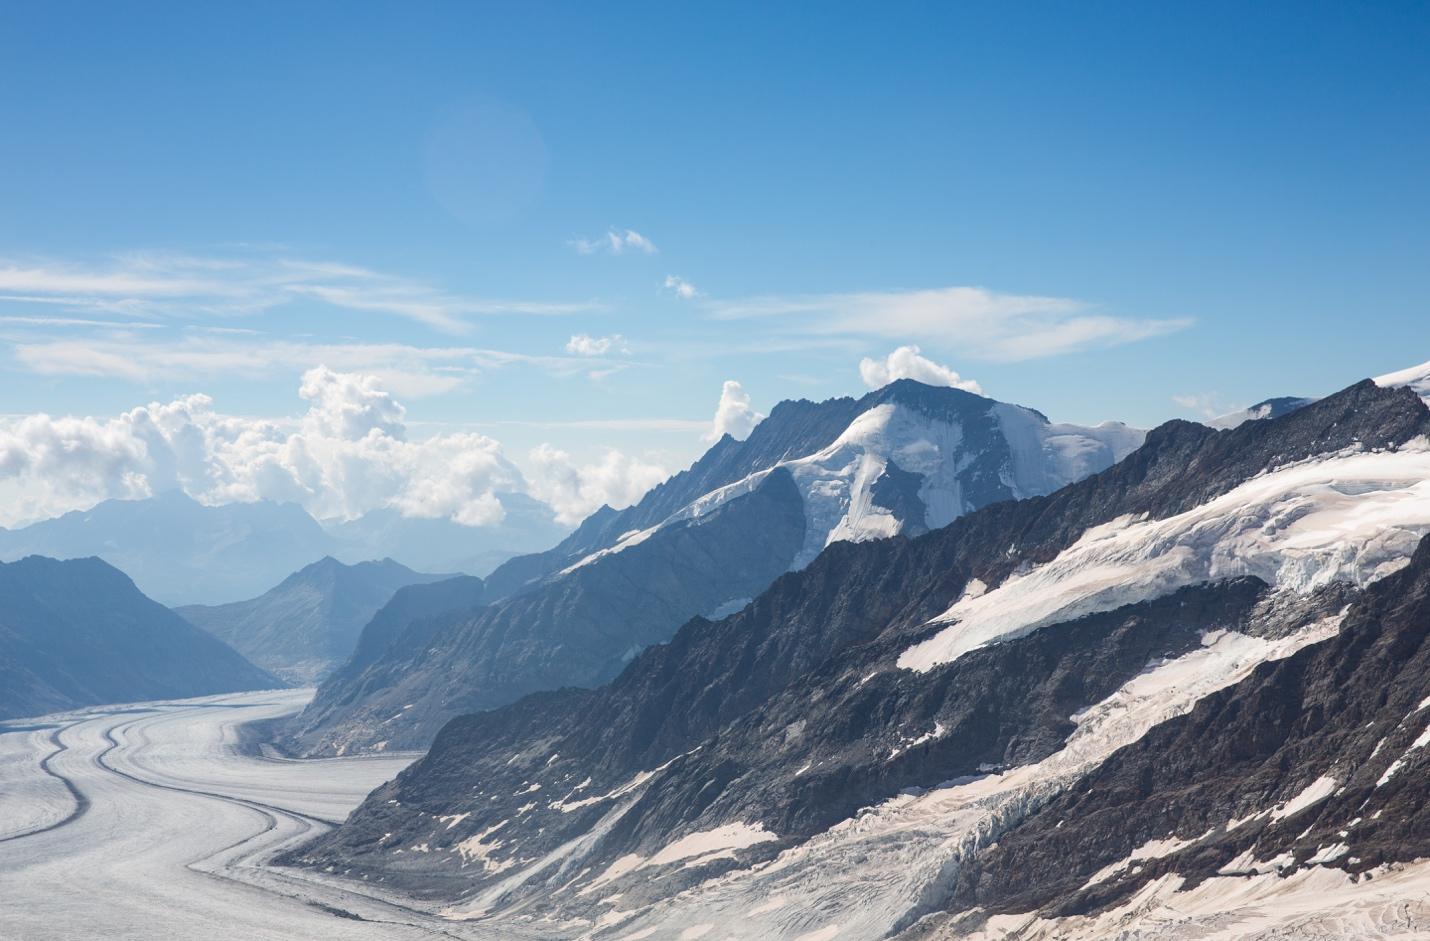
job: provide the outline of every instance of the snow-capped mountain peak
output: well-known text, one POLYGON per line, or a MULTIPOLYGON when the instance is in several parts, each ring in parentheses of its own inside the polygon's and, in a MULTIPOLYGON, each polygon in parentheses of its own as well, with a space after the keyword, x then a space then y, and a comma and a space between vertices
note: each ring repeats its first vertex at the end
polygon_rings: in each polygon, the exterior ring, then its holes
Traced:
POLYGON ((930 386, 904 378, 862 398, 853 417, 829 443, 807 454, 785 456, 743 477, 695 498, 652 526, 625 532, 616 543, 588 554, 566 568, 567 572, 641 542, 661 528, 697 518, 754 488, 777 467, 789 470, 799 488, 806 510, 806 542, 792 567, 803 568, 831 543, 919 533, 944 526, 960 516, 993 502, 1045 494, 1108 467, 1142 444, 1146 432, 1115 421, 1091 427, 1052 423, 1036 410, 993 400, 959 389, 930 386))

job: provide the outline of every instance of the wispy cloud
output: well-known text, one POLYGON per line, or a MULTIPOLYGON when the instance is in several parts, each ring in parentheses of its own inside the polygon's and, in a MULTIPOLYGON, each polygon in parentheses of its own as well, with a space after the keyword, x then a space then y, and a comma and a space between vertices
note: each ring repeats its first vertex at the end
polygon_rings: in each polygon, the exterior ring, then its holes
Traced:
POLYGON ((497 315, 562 315, 604 309, 595 301, 561 302, 475 297, 445 290, 420 281, 348 264, 253 253, 228 257, 208 257, 167 253, 130 253, 91 263, 0 260, 0 302, 49 305, 73 313, 107 313, 147 319, 245 316, 304 301, 349 310, 383 313, 412 320, 446 332, 463 332, 470 317, 497 315))
POLYGON ((12 339, 12 355, 20 367, 41 375, 120 377, 143 385, 226 376, 255 379, 302 372, 318 361, 337 369, 358 371, 376 377, 395 393, 411 399, 453 391, 479 373, 515 366, 530 366, 555 377, 592 376, 627 366, 626 362, 595 357, 539 356, 471 346, 423 346, 395 343, 363 342, 339 343, 250 337, 206 331, 163 339, 111 337, 12 339))
POLYGON ((135 329, 157 329, 162 325, 148 321, 120 321, 48 316, 18 316, 2 315, 0 319, 0 325, 6 325, 26 327, 130 330, 135 329))
POLYGON ((899 292, 868 292, 789 296, 763 296, 734 300, 712 300, 704 303, 714 318, 725 320, 773 319, 785 326, 815 333, 873 336, 901 339, 915 338, 945 345, 971 356, 1006 361, 1034 359, 1096 347, 1123 344, 1179 331, 1193 324, 1190 318, 1158 319, 1132 318, 1111 315, 1086 302, 1062 297, 1006 294, 975 287, 953 287, 899 292))
POLYGON ((676 275, 668 275, 664 281, 664 287, 683 299, 693 299, 701 294, 697 288, 691 283, 676 275))
POLYGON ((619 255, 629 252, 636 252, 653 255, 659 251, 652 241, 637 231, 630 229, 618 230, 612 227, 604 236, 592 239, 582 238, 573 239, 568 243, 580 254, 596 254, 603 253, 619 255))

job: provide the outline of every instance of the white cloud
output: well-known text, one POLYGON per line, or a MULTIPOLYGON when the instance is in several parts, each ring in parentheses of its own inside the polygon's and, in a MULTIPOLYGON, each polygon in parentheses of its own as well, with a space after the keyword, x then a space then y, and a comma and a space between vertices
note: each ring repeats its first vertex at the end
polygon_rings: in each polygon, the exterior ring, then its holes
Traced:
POLYGON ((606 253, 618 255, 631 251, 652 254, 659 252, 657 247, 647 238, 640 233, 630 229, 619 230, 612 228, 602 237, 591 239, 577 238, 568 243, 580 254, 589 254, 606 253))
POLYGON ((706 304, 718 319, 774 318, 811 332, 903 338, 925 337, 956 348, 971 356, 1009 361, 1046 357, 1093 347, 1116 345, 1171 333, 1191 326, 1191 319, 1143 319, 1118 317, 1099 312, 1093 305, 1068 298, 1004 294, 972 286, 901 292, 873 292, 796 296, 768 296, 706 304))
POLYGON ((559 521, 570 524, 578 522, 604 504, 619 509, 637 502, 648 490, 668 477, 670 473, 664 468, 609 449, 598 462, 580 466, 566 453, 546 443, 530 451, 527 464, 530 493, 554 508, 559 521))
POLYGON ((412 517, 447 518, 469 526, 495 525, 504 513, 496 493, 528 490, 539 497, 549 493, 562 519, 573 522, 602 502, 630 503, 666 475, 663 469, 610 452, 592 466, 581 466, 551 451, 531 485, 494 439, 468 430, 411 439, 403 405, 374 376, 340 372, 321 365, 305 373, 298 391, 308 409, 297 419, 244 418, 220 414, 208 396, 197 394, 135 408, 112 418, 30 415, 0 420, 0 524, 8 525, 88 507, 108 497, 138 498, 176 487, 204 503, 217 504, 265 499, 298 502, 317 517, 351 517, 386 506, 412 517))
POLYGON ((565 347, 565 351, 569 354, 589 357, 602 356, 613 351, 622 353, 627 352, 624 338, 619 334, 602 337, 593 337, 587 334, 576 334, 571 336, 565 347))
POLYGON ((878 389, 898 379, 912 379, 929 385, 953 387, 982 395, 982 389, 976 381, 963 379, 955 370, 934 362, 921 354, 920 348, 915 345, 905 345, 897 348, 882 360, 864 357, 858 366, 861 378, 870 389, 878 389))
POLYGON ((700 293, 693 284, 676 275, 668 275, 664 282, 664 287, 672 291, 681 298, 689 300, 697 297, 700 293))
POLYGON ((245 316, 304 301, 350 310, 377 312, 413 320, 450 333, 463 331, 470 317, 505 314, 558 315, 601 309, 595 302, 566 303, 472 297, 443 290, 422 282, 346 264, 281 257, 273 253, 256 252, 224 258, 155 253, 117 255, 101 263, 0 261, 0 301, 49 305, 69 312, 118 314, 145 319, 245 316))
POLYGON ((299 390, 300 397, 311 403, 305 421, 323 437, 357 441, 374 432, 400 440, 405 438, 405 408, 381 387, 379 380, 374 376, 350 373, 337 373, 323 365, 305 372, 299 390))
POLYGON ((727 379, 723 384, 722 391, 710 430, 704 438, 708 441, 717 441, 727 433, 737 440, 744 440, 765 416, 752 408, 750 396, 743 389, 739 382, 727 379))

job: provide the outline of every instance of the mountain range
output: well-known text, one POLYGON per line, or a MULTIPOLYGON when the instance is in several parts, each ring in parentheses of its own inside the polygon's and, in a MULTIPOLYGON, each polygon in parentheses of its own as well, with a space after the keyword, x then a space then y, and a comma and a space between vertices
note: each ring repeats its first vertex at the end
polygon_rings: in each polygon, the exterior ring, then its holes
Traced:
POLYGON ((303 686, 326 674, 351 656, 363 628, 400 587, 438 581, 450 576, 420 574, 390 559, 346 565, 329 556, 296 572, 257 598, 215 606, 193 605, 175 608, 182 617, 228 644, 253 662, 288 682, 303 686))
POLYGON ((97 704, 186 697, 277 687, 281 682, 248 661, 231 648, 140 593, 129 577, 96 557, 63 561, 35 556, 0 565, 0 719, 43 714, 97 704))
MULTIPOLYGON (((1151 431, 1134 451, 1044 495, 1016 492, 1017 473, 973 469, 958 492, 992 495, 976 482, 1002 482, 1003 499, 973 499, 933 527, 930 473, 896 491, 919 496, 925 523, 872 493, 902 451, 879 450, 880 470, 846 474, 848 508, 878 506, 902 523, 875 539, 832 538, 808 561, 809 530, 872 534, 874 511, 819 516, 786 452, 738 500, 794 485, 806 527, 786 573, 724 618, 693 617, 599 687, 550 689, 445 723, 426 756, 372 795, 342 826, 289 855, 288 862, 375 883, 499 930, 559 937, 820 939, 933 938, 1279 937, 1369 936, 1424 892, 1430 831, 1424 824, 1430 736, 1430 411, 1430 364, 1225 429, 1175 420, 1151 431)), ((562 579, 621 557, 705 513, 676 510, 637 526, 602 520, 562 579)), ((734 508, 738 499, 711 488, 713 506, 734 508)), ((953 466, 979 468, 982 449, 953 466)))
POLYGON ((343 670, 321 686, 313 702, 293 726, 287 747, 305 755, 330 755, 380 747, 424 748, 444 722, 461 713, 497 707, 540 690, 597 686, 615 677, 643 648, 668 640, 680 625, 695 616, 718 618, 739 610, 784 573, 803 569, 830 545, 927 532, 989 504, 1046 493, 1111 465, 1141 444, 1144 433, 1115 422, 1089 428, 1051 423, 1038 412, 957 389, 899 380, 863 397, 780 403, 743 442, 726 435, 689 469, 671 478, 626 510, 601 509, 553 549, 505 562, 485 580, 484 607, 450 611, 411 635, 395 634, 382 652, 360 671, 343 670))
POLYGON ((220 604, 254 598, 316 559, 331 556, 349 563, 388 557, 419 570, 484 575, 510 556, 547 548, 569 532, 546 506, 522 494, 499 494, 506 514, 500 524, 470 528, 445 519, 410 519, 390 510, 375 510, 354 520, 319 522, 298 505, 265 501, 207 506, 175 489, 141 500, 107 500, 93 507, 11 530, 0 529, 0 560, 11 561, 33 554, 58 558, 99 557, 127 573, 146 594, 168 605, 220 604))

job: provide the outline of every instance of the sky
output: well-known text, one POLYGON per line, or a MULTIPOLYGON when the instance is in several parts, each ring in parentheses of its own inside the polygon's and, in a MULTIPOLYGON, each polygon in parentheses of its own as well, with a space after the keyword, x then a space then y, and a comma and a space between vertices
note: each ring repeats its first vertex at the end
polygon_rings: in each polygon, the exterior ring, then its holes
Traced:
POLYGON ((527 486, 573 521, 602 502, 624 502, 696 457, 722 430, 740 434, 781 399, 856 395, 901 374, 962 386, 1069 421, 1140 424, 1223 413, 1273 395, 1317 395, 1430 358, 1430 8, 1422 4, 552 4, 548 3, 10 4, 0 16, 0 487, 2 525, 177 483, 208 500, 296 498, 320 515, 349 516, 382 503, 477 524, 491 517, 493 489, 527 486))

